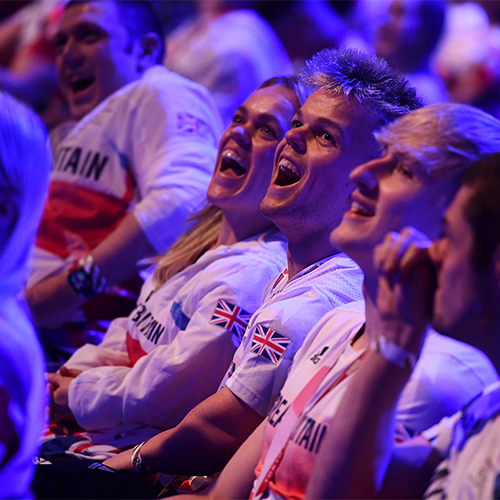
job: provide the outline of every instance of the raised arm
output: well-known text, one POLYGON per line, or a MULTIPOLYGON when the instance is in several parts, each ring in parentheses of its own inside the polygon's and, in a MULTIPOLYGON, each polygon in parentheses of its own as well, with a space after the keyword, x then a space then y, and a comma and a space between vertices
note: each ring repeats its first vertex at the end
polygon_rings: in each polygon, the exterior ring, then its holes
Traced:
MULTIPOLYGON (((398 498, 420 498, 438 458, 431 453, 431 448, 420 440, 406 446, 417 446, 409 453, 403 453, 410 448, 394 451, 395 424, 395 413, 399 396, 410 376, 413 367, 411 361, 398 366, 393 355, 385 349, 373 346, 355 375, 330 426, 317 459, 315 469, 309 483, 307 498, 374 498, 379 494, 386 498, 393 494, 398 498)), ((393 353, 401 354, 403 361, 419 354, 430 315, 430 307, 433 290, 432 276, 426 249, 418 248, 419 235, 412 231, 405 230, 401 235, 389 234, 375 253, 375 262, 379 275, 376 306, 382 321, 372 335, 390 342, 393 353)), ((374 326, 367 324, 367 330, 374 326)))

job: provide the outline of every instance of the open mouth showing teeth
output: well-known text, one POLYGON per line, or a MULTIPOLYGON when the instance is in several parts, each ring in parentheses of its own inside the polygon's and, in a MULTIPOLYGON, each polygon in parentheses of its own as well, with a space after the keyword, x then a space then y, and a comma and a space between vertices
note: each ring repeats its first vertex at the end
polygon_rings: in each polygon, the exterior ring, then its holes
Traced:
POLYGON ((371 211, 364 206, 359 203, 355 201, 353 201, 351 205, 351 211, 359 215, 370 217, 374 215, 373 211, 371 211))
POLYGON ((279 169, 275 184, 279 186, 287 186, 292 185, 298 182, 301 178, 300 174, 296 166, 292 163, 285 159, 281 159, 279 165, 279 169))
POLYGON ((74 80, 73 80, 69 85, 73 92, 77 93, 82 91, 86 89, 94 82, 94 78, 92 77, 88 77, 90 78, 85 78, 74 80))
POLYGON ((246 169, 241 165, 242 161, 238 155, 232 151, 228 150, 222 153, 222 161, 220 171, 225 172, 229 171, 233 173, 237 177, 244 175, 246 173, 246 169))

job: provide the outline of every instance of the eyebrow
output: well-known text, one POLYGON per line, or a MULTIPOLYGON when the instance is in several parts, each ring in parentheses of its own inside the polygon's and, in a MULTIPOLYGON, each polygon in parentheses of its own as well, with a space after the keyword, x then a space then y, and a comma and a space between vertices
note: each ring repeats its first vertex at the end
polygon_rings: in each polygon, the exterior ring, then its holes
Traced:
POLYGON ((237 111, 238 112, 241 112, 246 114, 247 112, 247 110, 245 106, 244 105, 240 105, 235 111, 235 115, 237 111))
MULTIPOLYGON (((87 29, 92 29, 97 31, 105 35, 106 35, 110 32, 98 24, 92 21, 83 19, 74 25, 69 31, 69 33, 81 31, 87 29)), ((54 41, 61 37, 68 37, 68 30, 59 30, 55 34, 52 39, 54 41)))
MULTIPOLYGON (((320 125, 328 125, 336 129, 341 136, 344 141, 346 137, 345 133, 341 126, 336 122, 328 118, 320 116, 321 117, 316 117, 314 118, 315 122, 316 123, 320 125)), ((301 109, 297 109, 296 116, 300 117, 301 119, 303 115, 301 109)))
MULTIPOLYGON (((276 125, 280 127, 281 130, 282 128, 278 118, 275 116, 271 114, 267 113, 262 113, 258 115, 258 119, 262 121, 268 122, 272 122, 276 125)), ((236 109, 235 113, 240 112, 246 115, 248 112, 245 106, 241 105, 236 109)))

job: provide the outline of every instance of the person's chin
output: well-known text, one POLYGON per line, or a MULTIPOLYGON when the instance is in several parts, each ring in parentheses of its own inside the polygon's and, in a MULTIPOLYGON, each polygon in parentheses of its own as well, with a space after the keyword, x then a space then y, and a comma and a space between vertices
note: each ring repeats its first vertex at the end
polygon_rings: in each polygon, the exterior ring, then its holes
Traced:
POLYGON ((452 330, 450 327, 449 323, 446 319, 439 307, 435 303, 432 318, 432 326, 434 330, 441 334, 448 336, 453 337, 452 330))
POLYGON ((84 104, 70 104, 70 112, 72 116, 75 120, 80 120, 96 107, 97 106, 92 103, 88 103, 84 104))
POLYGON ((335 228, 333 230, 330 235, 330 243, 336 248, 341 249, 339 248, 349 242, 349 233, 346 229, 346 225, 344 221, 341 221, 339 225, 335 228))
POLYGON ((279 215, 283 208, 281 203, 278 203, 273 197, 267 194, 260 203, 259 208, 261 213, 266 217, 273 220, 273 217, 279 216, 279 215))

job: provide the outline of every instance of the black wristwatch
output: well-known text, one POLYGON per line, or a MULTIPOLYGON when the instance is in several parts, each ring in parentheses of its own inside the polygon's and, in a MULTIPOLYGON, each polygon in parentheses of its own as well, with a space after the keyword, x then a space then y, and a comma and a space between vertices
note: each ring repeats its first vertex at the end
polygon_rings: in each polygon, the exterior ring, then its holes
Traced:
POLYGON ((95 263, 92 256, 89 254, 75 262, 68 275, 68 281, 75 292, 79 295, 87 299, 91 299, 105 290, 107 283, 99 268, 95 263))

